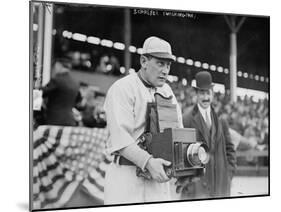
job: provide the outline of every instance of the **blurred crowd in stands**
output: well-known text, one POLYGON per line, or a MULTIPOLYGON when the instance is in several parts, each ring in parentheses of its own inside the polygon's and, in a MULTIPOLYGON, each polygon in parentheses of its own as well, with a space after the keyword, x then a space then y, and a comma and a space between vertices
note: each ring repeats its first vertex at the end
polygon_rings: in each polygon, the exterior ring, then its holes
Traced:
POLYGON ((105 94, 99 91, 99 89, 93 86, 90 86, 84 83, 80 83, 80 89, 81 101, 77 103, 75 108, 77 108, 76 113, 76 118, 77 125, 82 126, 94 128, 94 127, 99 128, 104 128, 106 125, 106 120, 105 113, 103 109, 103 106, 105 98, 105 94))
POLYGON ((70 59, 72 67, 77 70, 81 70, 106 74, 112 74, 118 76, 122 74, 120 71, 120 64, 118 58, 113 54, 112 53, 108 54, 106 53, 93 56, 94 55, 99 53, 93 53, 93 55, 89 54, 91 53, 84 53, 77 51, 70 51, 64 56, 70 59))

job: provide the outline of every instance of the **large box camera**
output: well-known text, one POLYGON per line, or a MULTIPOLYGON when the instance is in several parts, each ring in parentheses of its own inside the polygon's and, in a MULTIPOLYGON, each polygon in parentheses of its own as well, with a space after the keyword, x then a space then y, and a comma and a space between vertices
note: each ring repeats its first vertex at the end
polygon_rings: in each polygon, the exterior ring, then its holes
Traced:
MULTIPOLYGON (((197 176, 203 175, 205 166, 209 160, 209 147, 204 143, 196 140, 196 129, 192 128, 178 128, 177 110, 176 105, 172 104, 171 97, 166 98, 159 94, 155 94, 155 98, 156 102, 152 103, 148 103, 147 115, 146 119, 147 123, 146 128, 146 132, 142 137, 140 144, 145 150, 152 154, 154 158, 161 158, 172 162, 171 166, 164 168, 168 177, 197 176)), ((142 176, 148 175, 147 173, 137 175, 142 176)))
POLYGON ((147 142, 147 151, 152 154, 156 158, 162 158, 171 162, 172 164, 171 166, 166 168, 166 172, 167 176, 171 177, 194 176, 199 176, 204 174, 205 165, 209 160, 209 151, 207 145, 201 142, 196 142, 196 130, 192 128, 166 128, 163 132, 156 134, 152 135, 151 142, 147 142))

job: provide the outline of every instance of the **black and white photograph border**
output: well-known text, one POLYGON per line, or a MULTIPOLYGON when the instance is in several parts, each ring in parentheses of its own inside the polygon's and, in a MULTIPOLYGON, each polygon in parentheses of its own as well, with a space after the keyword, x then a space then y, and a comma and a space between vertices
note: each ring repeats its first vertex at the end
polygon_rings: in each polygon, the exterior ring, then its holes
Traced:
MULTIPOLYGON (((176 195, 177 185, 181 178, 170 182, 171 197, 162 199, 158 193, 157 198, 132 198, 132 193, 125 199, 119 197, 125 194, 117 194, 122 188, 126 191, 126 184, 111 190, 118 196, 115 201, 108 201, 113 205, 185 200, 189 200, 249 196, 269 196, 269 134, 268 130, 269 70, 269 16, 260 16, 196 12, 179 10, 121 7, 80 4, 41 2, 33 1, 30 6, 30 34, 31 64, 32 108, 31 171, 32 184, 31 201, 32 209, 74 208, 107 205, 105 195, 115 199, 106 186, 115 184, 109 181, 111 165, 117 163, 120 170, 126 165, 116 162, 117 155, 112 157, 107 151, 107 145, 116 149, 110 153, 121 152, 120 144, 125 150, 128 146, 119 141, 127 137, 121 134, 130 132, 135 139, 141 134, 133 134, 141 127, 143 132, 145 120, 138 126, 136 122, 129 123, 131 118, 120 120, 132 110, 146 110, 146 105, 142 108, 135 102, 116 120, 114 119, 127 103, 128 99, 122 99, 125 103, 108 94, 110 87, 119 79, 137 72, 140 79, 155 87, 160 85, 151 80, 154 74, 149 70, 145 75, 146 65, 141 64, 139 73, 139 59, 149 55, 157 59, 173 59, 173 65, 170 71, 163 68, 159 70, 172 89, 176 99, 174 103, 179 106, 183 125, 172 125, 170 116, 163 124, 166 128, 179 127, 196 128, 196 138, 209 146, 211 161, 204 166, 204 173, 199 176, 198 167, 194 164, 194 170, 184 163, 184 167, 175 162, 189 153, 189 147, 182 153, 171 152, 172 171, 175 178, 188 171, 189 181, 196 177, 204 177, 198 182, 190 182, 182 190, 180 195, 176 195), (209 115, 214 127, 210 128, 210 135, 204 131, 205 124, 192 124, 192 120, 200 122, 200 117, 193 114, 199 110, 206 119, 201 110, 207 102, 212 103, 213 110, 209 115), (212 95, 202 93, 200 73, 208 73, 213 79, 212 95), (167 39, 171 44, 174 55, 163 57, 165 49, 155 36, 167 39), (217 115, 226 120, 225 129, 221 121, 216 121, 217 115), (141 49, 142 40, 150 36, 144 45, 141 49), (121 125, 136 126, 129 130, 121 125), (104 102, 110 104, 105 110, 104 102), (202 184, 206 189, 196 188, 202 184), (190 170, 195 172, 190 177, 190 170)), ((110 91, 121 98, 125 90, 120 90, 110 91)), ((145 187, 146 181, 137 179, 136 183, 143 183, 146 191, 153 185, 145 187)), ((150 133, 159 135, 164 131, 150 129, 150 133)), ((131 92, 132 97, 143 99, 135 92, 131 92)), ((157 111, 159 122, 164 122, 157 111)), ((118 180, 117 171, 112 180, 118 180)), ((125 172, 120 174, 122 178, 126 178, 125 172)), ((147 161, 148 166, 153 158, 147 161)), ((132 189, 128 192, 138 192, 132 189)), ((143 89, 138 92, 146 93, 143 89)), ((133 116, 138 116, 136 111, 133 116)))
MULTIPOLYGON (((269 204, 269 200, 272 200, 272 195, 271 197, 259 198, 253 198, 226 200, 220 201, 206 201, 194 202, 171 204, 150 205, 146 205, 142 206, 144 210, 145 209, 158 209, 158 207, 162 209, 166 208, 167 209, 173 209, 174 207, 181 210, 185 208, 185 207, 192 208, 199 208, 207 207, 211 206, 215 210, 219 208, 222 209, 221 205, 225 205, 222 207, 227 207, 228 203, 232 205, 229 209, 231 212, 234 208, 238 209, 237 208, 241 209, 245 207, 248 208, 246 205, 250 204, 256 211, 265 210, 265 208, 272 207, 273 204, 269 204), (271 205, 266 207, 264 205, 266 201, 266 204, 271 205), (239 204, 243 204, 240 207, 239 204), (233 204, 231 204, 232 200, 233 204), (177 208, 180 207, 182 208, 177 208)), ((214 9, 212 5, 209 6, 210 10, 202 8, 201 10, 199 6, 197 10, 195 5, 194 7, 190 6, 191 10, 194 11, 207 12, 207 11, 212 12, 217 12, 236 13, 240 14, 242 13, 246 14, 261 15, 270 15, 272 20, 272 18, 271 14, 265 5, 262 9, 257 9, 253 11, 250 10, 252 9, 244 10, 243 12, 243 9, 238 10, 237 7, 233 6, 234 9, 230 9, 227 5, 224 9, 220 9, 221 5, 216 7, 218 9, 214 9)), ((24 198, 19 198, 19 195, 25 193, 20 190, 25 190, 26 192, 26 186, 17 186, 18 190, 19 190, 18 194, 15 195, 15 199, 18 199, 16 208, 14 211, 17 211, 19 207, 21 211, 23 210, 27 210, 25 205, 22 200, 27 199, 26 197, 24 198)), ((164 6, 166 4, 163 4, 163 8, 168 10, 174 7, 176 6, 174 5, 164 6)), ((27 145, 20 144, 19 149, 25 150, 26 146, 27 145)), ((160 8, 153 5, 146 3, 147 7, 156 8, 160 8)), ((22 170, 20 166, 16 166, 18 167, 17 174, 14 174, 15 176, 19 176, 18 173, 22 170)), ((182 3, 183 6, 185 10, 189 11, 189 7, 182 3)), ((22 155, 22 151, 20 151, 18 155, 21 158, 27 157, 22 155)), ((25 185, 25 183, 21 181, 23 180, 22 179, 26 179, 26 174, 25 174, 20 181, 21 182, 22 182, 21 184, 25 185)), ((131 207, 122 207, 122 210, 130 210, 131 207)), ((274 79, 272 80, 272 71, 271 73, 270 78, 271 88, 272 86, 272 82, 274 79)), ((28 136, 26 132, 23 132, 19 130, 19 134, 23 133, 21 134, 28 136)), ((96 208, 94 209, 81 209, 81 211, 96 210, 96 208)), ((142 4, 137 4, 136 2, 136 5, 131 5, 137 7, 142 7, 142 4)), ((84 1, 80 3, 96 3, 94 2, 87 2, 84 1)), ((109 5, 120 5, 117 3, 112 3, 109 5)), ((23 136, 20 136, 18 140, 23 140, 23 136)), ((109 208, 104 208, 104 210, 112 210, 109 208)), ((99 2, 101 3, 97 2, 96 4, 105 4, 101 2, 99 2)), ((19 185, 19 183, 15 182, 14 185, 19 185)), ((23 160, 18 164, 22 164, 22 161, 27 161, 25 160, 27 159, 23 160)), ((140 207, 134 206, 134 208, 136 208, 140 209, 140 207)), ((130 5, 130 3, 126 3, 126 6, 130 5)), ((273 188, 270 193, 271 193, 271 195, 274 190, 273 188)), ((21 85, 22 82, 16 83, 20 85, 21 85)), ((269 178, 274 177, 272 174, 269 178)), ((16 154, 19 150, 15 150, 16 154)), ((271 25, 274 22, 274 21, 271 21, 271 25)), ((26 76, 23 76, 24 79, 26 79, 26 76)), ((277 87, 275 92, 277 92, 278 88, 277 87)), ((15 134, 16 138, 19 136, 15 134)), ((27 150, 24 152, 28 154, 27 150)), ((23 167, 27 167, 26 165, 22 166, 23 167)), ((174 8, 178 10, 178 7, 174 8)), ((17 67, 17 64, 15 64, 15 67, 17 67)), ((17 89, 18 93, 20 89, 17 89)), ((20 119, 18 123, 21 123, 20 119)), ((271 162, 271 168, 272 166, 272 160, 271 162)), ((6 208, 5 205, 4 203, 4 208, 6 208)), ((25 83, 28 84, 29 81, 25 83)), ((272 138, 272 133, 270 137, 272 138)), ((23 128, 26 130, 26 127, 23 128)), ((272 152, 269 154, 272 155, 272 152)), ((78 2, 80 1, 76 1, 74 2, 78 2)), ((214 77, 212 78, 216 80, 214 77)), ((5 157, 6 153, 4 153, 5 157)), ((247 5, 246 1, 245 4, 247 5)), ((6 135, 5 138, 7 139, 6 135)), ((256 7, 258 7, 257 4, 256 7)), ((19 29, 21 28, 20 26, 19 29)), ((5 86, 5 81, 4 84, 5 86)), ((272 97, 272 92, 271 95, 272 97)), ((6 190, 8 189, 3 189, 6 190)))

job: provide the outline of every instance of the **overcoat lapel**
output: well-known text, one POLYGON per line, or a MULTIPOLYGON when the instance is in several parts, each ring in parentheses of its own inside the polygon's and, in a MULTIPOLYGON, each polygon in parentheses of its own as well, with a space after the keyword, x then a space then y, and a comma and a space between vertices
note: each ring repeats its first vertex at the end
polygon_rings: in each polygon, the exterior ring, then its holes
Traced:
POLYGON ((216 138, 216 134, 217 130, 216 122, 214 116, 215 116, 213 111, 211 109, 211 116, 212 122, 211 131, 211 135, 212 149, 216 146, 216 142, 217 142, 215 138, 216 138))
POLYGON ((205 125, 203 118, 201 115, 197 105, 194 107, 193 114, 193 119, 196 124, 197 127, 198 125, 198 128, 197 129, 204 139, 205 142, 209 145, 210 132, 209 131, 205 125))
POLYGON ((220 129, 219 130, 219 125, 218 118, 213 108, 211 106, 211 110, 212 124, 212 129, 211 136, 212 140, 214 143, 214 148, 216 149, 219 142, 218 140, 220 129))

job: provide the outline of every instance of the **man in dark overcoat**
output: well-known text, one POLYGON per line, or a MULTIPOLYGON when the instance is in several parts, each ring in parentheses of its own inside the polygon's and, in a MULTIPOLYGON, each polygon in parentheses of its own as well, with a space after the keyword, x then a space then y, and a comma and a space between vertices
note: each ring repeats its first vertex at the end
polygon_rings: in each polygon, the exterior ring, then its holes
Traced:
POLYGON ((219 118, 211 104, 213 97, 213 88, 212 77, 210 73, 206 71, 203 71, 196 74, 195 78, 196 80, 196 84, 195 88, 197 97, 197 103, 189 113, 183 116, 183 123, 185 128, 196 128, 197 140, 206 143, 210 150, 210 159, 207 165, 206 164, 205 174, 197 180, 187 183, 182 190, 182 198, 202 198, 225 197, 230 196, 230 184, 235 168, 236 160, 234 147, 231 142, 227 123, 219 118))
POLYGON ((76 122, 74 118, 72 108, 75 107, 77 100, 79 96, 79 84, 77 80, 73 78, 70 72, 71 66, 70 62, 65 59, 58 59, 53 62, 52 67, 52 75, 51 79, 47 85, 43 89, 43 97, 47 99, 46 108, 46 123, 44 124, 53 125, 72 126, 76 126, 76 122))

